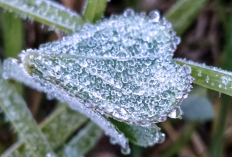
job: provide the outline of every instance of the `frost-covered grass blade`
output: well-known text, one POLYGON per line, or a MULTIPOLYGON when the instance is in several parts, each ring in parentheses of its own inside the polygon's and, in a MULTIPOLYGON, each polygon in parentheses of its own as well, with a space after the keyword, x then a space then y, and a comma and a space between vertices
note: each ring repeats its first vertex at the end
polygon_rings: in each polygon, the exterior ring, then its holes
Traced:
POLYGON ((71 33, 79 29, 82 24, 84 23, 82 18, 76 13, 70 10, 55 2, 47 0, 22 0, 24 1, 18 0, 0 0, 0 6, 4 8, 6 10, 13 12, 17 14, 23 18, 28 18, 28 19, 36 21, 49 26, 54 29, 59 29, 66 32, 71 33))
MULTIPOLYGON (((63 104, 60 104, 57 108, 45 121, 41 123, 40 127, 42 132, 50 143, 51 147, 55 149, 63 145, 65 142, 75 130, 81 126, 86 122, 87 122, 87 118, 80 114, 68 108, 69 107, 63 104)), ((5 152, 2 156, 3 157, 25 157, 28 155, 28 151, 24 141, 20 140, 5 152)))
POLYGON ((203 64, 196 63, 194 62, 181 59, 175 59, 176 62, 181 65, 186 65, 190 66, 192 70, 191 75, 194 79, 195 79, 193 83, 197 84, 206 88, 217 91, 221 93, 228 94, 226 95, 232 96, 232 72, 226 71, 215 67, 209 66, 207 66, 203 64))
POLYGON ((102 135, 103 132, 101 130, 98 126, 91 122, 89 122, 84 128, 80 130, 81 131, 67 143, 62 150, 58 152, 58 155, 60 155, 64 157, 73 157, 82 156, 84 155, 92 149, 99 140, 102 135))
POLYGON ((16 130, 20 136, 20 138, 24 140, 26 144, 28 149, 28 153, 34 154, 32 155, 35 156, 45 156, 50 153, 52 154, 53 151, 49 143, 34 120, 23 99, 22 98, 16 91, 16 90, 13 85, 12 85, 7 81, 6 81, 1 78, 0 79, 0 106, 6 115, 10 120, 16 130))

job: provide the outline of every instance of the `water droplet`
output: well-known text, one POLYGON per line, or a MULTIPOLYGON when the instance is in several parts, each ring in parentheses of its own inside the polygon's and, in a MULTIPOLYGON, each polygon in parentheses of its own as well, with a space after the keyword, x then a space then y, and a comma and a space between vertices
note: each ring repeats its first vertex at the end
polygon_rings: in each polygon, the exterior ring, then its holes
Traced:
POLYGON ((135 14, 134 10, 129 8, 127 9, 123 12, 124 17, 134 16, 135 14))
POLYGON ((208 82, 209 84, 209 76, 207 76, 205 80, 207 84, 208 82))
POLYGON ((160 13, 157 11, 151 11, 149 14, 150 19, 154 22, 159 22, 160 18, 160 13))

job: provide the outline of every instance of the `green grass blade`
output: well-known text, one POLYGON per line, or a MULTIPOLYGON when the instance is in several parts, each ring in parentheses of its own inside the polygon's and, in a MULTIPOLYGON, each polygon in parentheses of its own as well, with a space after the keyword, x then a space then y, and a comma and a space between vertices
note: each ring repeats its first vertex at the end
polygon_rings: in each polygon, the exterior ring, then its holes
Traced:
POLYGON ((106 7, 107 1, 108 0, 87 0, 87 1, 85 12, 83 18, 93 23, 94 23, 99 20, 101 19, 106 7))
MULTIPOLYGON (((3 42, 4 56, 5 58, 12 57, 17 58, 18 54, 23 48, 24 41, 23 38, 23 24, 21 19, 17 17, 15 17, 15 14, 8 12, 1 12, 2 21, 2 34, 3 42)), ((23 91, 23 87, 21 83, 16 83, 15 81, 15 85, 16 87, 18 92, 22 95, 23 91)))
POLYGON ((24 101, 21 96, 17 93, 15 88, 9 82, 5 81, 2 79, 0 79, 0 106, 6 115, 10 120, 16 130, 22 139, 25 141, 31 152, 33 152, 33 156, 37 157, 44 156, 49 153, 52 153, 52 150, 47 140, 37 125, 33 118, 24 101))
POLYGON ((94 147, 99 140, 102 135, 102 131, 98 126, 91 122, 90 122, 74 137, 65 145, 64 149, 59 152, 58 154, 63 154, 64 157, 73 157, 85 155, 88 152, 94 147))
MULTIPOLYGON (((42 122, 40 126, 41 130, 46 137, 48 141, 49 141, 52 148, 55 149, 58 147, 62 146, 67 139, 74 133, 74 131, 85 123, 86 123, 88 119, 79 113, 71 110, 66 105, 62 104, 60 104, 60 106, 46 119, 42 122)), ((9 149, 6 151, 2 157, 25 157, 27 154, 27 149, 25 144, 23 140, 19 141, 9 149)))
POLYGON ((16 58, 18 54, 23 48, 23 26, 21 18, 15 17, 15 14, 8 12, 3 12, 1 13, 2 21, 2 29, 3 45, 5 58, 12 57, 16 58))
POLYGON ((0 7, 13 12, 19 15, 24 18, 28 18, 32 20, 36 21, 49 26, 53 28, 56 28, 66 32, 71 33, 76 30, 78 30, 80 26, 84 23, 81 17, 76 13, 71 11, 64 7, 63 6, 51 1, 47 0, 23 0, 25 1, 17 0, 0 0, 0 7))
POLYGON ((222 93, 227 95, 232 96, 232 73, 218 68, 204 65, 203 64, 195 63, 194 62, 181 59, 175 59, 176 62, 181 65, 185 65, 183 64, 190 66, 192 70, 191 76, 195 79, 194 82, 194 83, 209 89, 222 93))
POLYGON ((184 32, 191 24, 197 16, 198 14, 205 5, 207 1, 208 0, 180 0, 167 12, 165 16, 166 16, 167 20, 172 23, 173 27, 174 30, 177 31, 177 35, 181 36, 184 32))

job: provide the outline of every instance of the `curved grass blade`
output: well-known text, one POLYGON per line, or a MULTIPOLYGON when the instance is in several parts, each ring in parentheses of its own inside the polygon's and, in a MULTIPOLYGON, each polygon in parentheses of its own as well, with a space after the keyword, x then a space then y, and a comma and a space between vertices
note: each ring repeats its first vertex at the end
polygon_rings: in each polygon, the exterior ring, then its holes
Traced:
POLYGON ((36 157, 45 156, 49 153, 53 154, 53 150, 51 149, 50 145, 45 137, 42 133, 41 131, 34 120, 24 101, 21 96, 17 93, 15 87, 8 82, 0 78, 0 106, 6 115, 10 120, 16 130, 20 136, 25 142, 31 153, 36 157))
POLYGON ((172 23, 174 30, 177 31, 177 35, 181 36, 184 32, 191 24, 197 16, 198 14, 205 5, 207 1, 208 0, 180 0, 167 12, 165 16, 166 16, 167 20, 172 23))
POLYGON ((28 18, 32 20, 36 21, 49 26, 53 28, 56 28, 66 32, 71 33, 79 29, 80 25, 82 25, 84 22, 80 16, 76 13, 62 6, 57 3, 47 0, 22 0, 24 1, 18 0, 0 0, 0 6, 5 9, 15 13, 19 15, 24 18, 28 18))
POLYGON ((94 23, 99 20, 101 19, 106 7, 107 1, 108 0, 87 0, 86 5, 85 12, 83 16, 84 19, 86 19, 91 22, 94 23))
MULTIPOLYGON (((86 123, 88 119, 82 115, 68 108, 68 106, 63 104, 60 104, 58 108, 46 119, 40 125, 41 130, 46 137, 48 141, 49 141, 52 148, 55 149, 58 147, 62 146, 67 139, 72 135, 74 131, 85 123, 86 123)), ((2 156, 3 157, 24 157, 28 155, 26 146, 24 141, 20 140, 5 152, 2 156)))
POLYGON ((227 95, 232 96, 232 72, 226 71, 215 67, 207 66, 203 64, 196 63, 182 59, 175 59, 176 62, 181 65, 185 65, 183 64, 190 66, 192 70, 191 75, 194 79, 195 79, 193 83, 197 84, 204 87, 227 95))
POLYGON ((101 137, 102 136, 102 132, 100 128, 93 123, 91 122, 89 122, 85 127, 78 132, 78 134, 74 137, 65 145, 64 149, 59 152, 60 156, 67 157, 82 156, 86 154, 88 152, 94 147, 101 137))

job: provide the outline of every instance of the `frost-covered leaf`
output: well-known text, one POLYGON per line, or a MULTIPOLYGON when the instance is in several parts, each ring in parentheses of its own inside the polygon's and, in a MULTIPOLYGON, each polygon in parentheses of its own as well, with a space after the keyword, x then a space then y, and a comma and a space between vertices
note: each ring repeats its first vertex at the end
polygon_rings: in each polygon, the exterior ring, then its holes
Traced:
POLYGON ((111 117, 120 121, 130 124, 145 126, 149 126, 155 123, 164 121, 168 115, 172 118, 178 118, 180 114, 179 106, 190 90, 193 79, 190 75, 191 69, 186 66, 180 66, 172 61, 173 53, 179 43, 179 39, 172 30, 171 25, 156 11, 151 11, 148 17, 143 13, 136 14, 133 10, 129 9, 121 15, 115 15, 94 25, 86 24, 80 32, 71 36, 65 37, 59 41, 43 45, 37 50, 28 50, 21 53, 19 61, 12 59, 5 60, 5 76, 21 81, 30 86, 47 93, 51 96, 69 104, 72 108, 77 110, 86 115, 117 141, 126 150, 128 146, 128 142, 123 135, 118 132, 112 124, 108 121, 103 116, 111 117))
POLYGON ((179 106, 181 102, 190 90, 192 79, 189 74, 192 71, 186 66, 182 67, 172 61, 173 51, 176 44, 174 40, 177 40, 168 23, 164 19, 160 20, 158 12, 150 12, 150 18, 139 15, 133 15, 133 10, 127 10, 124 14, 117 17, 109 19, 95 25, 85 25, 81 32, 68 37, 63 38, 63 40, 43 45, 39 50, 27 50, 20 55, 20 65, 26 70, 25 72, 32 76, 36 76, 43 81, 49 82, 58 88, 64 89, 69 95, 85 101, 85 105, 89 108, 95 108, 99 112, 130 124, 143 125, 149 125, 156 122, 162 122, 167 116, 170 113, 179 106), (148 31, 140 34, 132 34, 136 31, 143 29, 148 31), (119 31, 128 27, 132 28, 124 32, 119 31), (144 22, 138 27, 134 24, 144 22), (155 31, 152 37, 150 31, 155 31), (149 38, 142 38, 145 36, 149 36, 149 38), (157 27, 153 28, 155 24, 157 27))
MULTIPOLYGON (((160 132, 160 128, 158 126, 154 125, 150 127, 145 127, 133 125, 129 125, 125 123, 116 121, 116 120, 111 119, 111 121, 119 130, 125 134, 125 135, 130 141, 131 142, 137 145, 139 145, 145 147, 152 146, 157 143, 161 143, 163 142, 165 138, 165 134, 160 132)), ((111 139, 111 143, 114 143, 114 139, 111 139)))
POLYGON ((86 6, 85 11, 83 17, 85 19, 89 21, 94 23, 95 22, 101 19, 106 7, 107 1, 108 0, 86 0, 86 6))
POLYGON ((178 35, 182 35, 184 32, 191 24, 195 19, 205 5, 207 1, 208 0, 180 0, 166 13, 165 17, 172 23, 173 27, 174 30, 178 32, 177 33, 178 35))
POLYGON ((31 20, 33 20, 49 26, 53 28, 56 28, 61 30, 67 32, 71 33, 79 29, 82 24, 84 23, 81 17, 76 13, 72 11, 53 1, 47 0, 0 0, 0 6, 7 10, 8 10, 17 14, 23 18, 28 18, 31 20))
POLYGON ((102 135, 102 132, 100 128, 91 122, 89 122, 84 128, 80 130, 80 132, 67 143, 62 151, 59 152, 59 154, 64 154, 60 156, 67 157, 77 157, 85 155, 88 152, 94 147, 99 140, 102 135))
POLYGON ((201 64, 190 61, 189 61, 182 59, 175 59, 176 62, 181 65, 186 65, 192 68, 191 76, 195 79, 193 83, 209 89, 214 90, 227 95, 232 96, 232 72, 226 71, 219 68, 210 66, 206 66, 205 64, 201 64))
POLYGON ((48 154, 52 154, 53 151, 44 135, 42 133, 40 129, 37 125, 33 118, 24 101, 20 95, 17 92, 14 86, 7 81, 6 81, 1 78, 1 73, 0 76, 0 106, 1 108, 9 119, 20 136, 21 139, 24 140, 27 146, 28 150, 28 154, 30 154, 37 157, 44 156, 48 154))
POLYGON ((202 88, 195 88, 189 95, 187 99, 184 100, 181 106, 182 111, 183 109, 184 114, 182 115, 184 119, 195 121, 199 121, 201 122, 213 119, 214 117, 214 111, 212 107, 212 105, 210 101, 207 97, 206 94, 206 90, 202 88))
MULTIPOLYGON (((88 119, 84 116, 66 107, 68 106, 61 104, 60 104, 58 108, 43 122, 42 122, 40 126, 41 130, 46 137, 48 141, 49 141, 52 148, 55 149, 63 145, 66 140, 72 135, 75 130, 85 123, 88 119)), ((5 152, 2 156, 3 157, 26 157, 28 154, 26 146, 23 140, 20 140, 5 152)))

